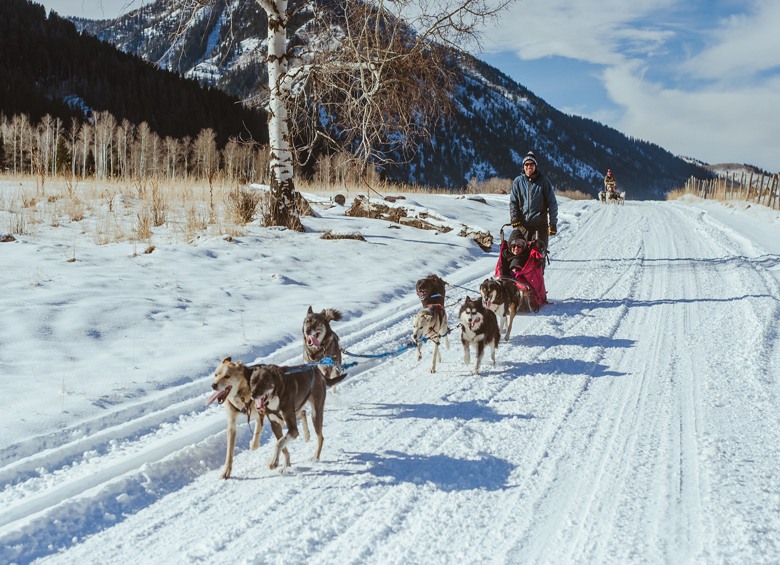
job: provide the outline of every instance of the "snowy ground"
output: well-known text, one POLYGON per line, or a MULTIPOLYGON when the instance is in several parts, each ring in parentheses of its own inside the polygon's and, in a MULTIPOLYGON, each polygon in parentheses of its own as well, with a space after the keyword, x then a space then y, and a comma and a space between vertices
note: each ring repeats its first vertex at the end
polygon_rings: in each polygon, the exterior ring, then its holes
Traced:
MULTIPOLYGON (((551 305, 515 320, 514 333, 477 377, 468 373, 456 330, 435 376, 428 373, 430 348, 418 364, 412 351, 357 362, 348 379, 328 393, 321 461, 311 460, 313 445, 298 439, 290 445, 293 466, 285 475, 267 468, 273 442, 266 426, 259 451, 248 451, 251 429, 241 420, 233 479, 219 480, 225 449, 225 408, 206 404, 214 368, 225 355, 248 362, 300 363, 300 328, 307 307, 341 309, 345 320, 333 324, 348 352, 373 354, 398 352, 408 342, 417 300, 412 291, 416 279, 435 272, 449 282, 447 306, 452 327, 460 301, 492 273, 497 256, 456 235, 345 217, 341 207, 320 210, 322 217, 305 219, 306 234, 250 226, 247 235, 228 241, 214 235, 187 245, 159 230, 153 254, 136 253, 133 244, 95 245, 80 222, 36 229, 36 234, 0 246, 0 387, 6 400, 0 421, 0 563, 454 563, 776 563, 780 561, 780 335, 780 214, 765 210, 697 201, 628 202, 623 206, 562 200, 558 235, 551 239, 552 262, 545 273, 551 305), (362 234, 367 241, 319 239, 326 230, 362 234)), ((486 203, 438 195, 409 195, 411 201, 454 220, 496 232, 508 216, 507 196, 488 196, 486 203)))

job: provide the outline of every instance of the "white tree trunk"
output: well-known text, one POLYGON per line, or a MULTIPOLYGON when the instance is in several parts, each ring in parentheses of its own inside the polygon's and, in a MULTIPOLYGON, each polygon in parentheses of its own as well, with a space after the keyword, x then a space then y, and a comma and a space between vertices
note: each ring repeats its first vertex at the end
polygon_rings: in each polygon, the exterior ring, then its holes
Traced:
POLYGON ((295 201, 293 156, 289 131, 289 119, 287 105, 290 88, 289 83, 285 79, 288 69, 286 33, 289 17, 287 12, 288 0, 257 0, 266 13, 268 21, 268 65, 269 87, 268 120, 270 155, 271 193, 270 211, 267 220, 268 225, 282 225, 302 232, 302 226, 296 210, 295 201))

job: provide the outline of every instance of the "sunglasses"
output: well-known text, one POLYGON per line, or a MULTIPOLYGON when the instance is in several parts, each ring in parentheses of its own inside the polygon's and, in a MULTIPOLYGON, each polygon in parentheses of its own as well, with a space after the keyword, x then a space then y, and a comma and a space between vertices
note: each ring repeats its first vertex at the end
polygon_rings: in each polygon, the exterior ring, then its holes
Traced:
POLYGON ((518 248, 522 249, 526 245, 522 244, 512 244, 511 246, 510 244, 510 249, 514 249, 518 248))
POLYGON ((527 162, 522 166, 527 167, 533 167, 536 165, 532 162, 527 162))

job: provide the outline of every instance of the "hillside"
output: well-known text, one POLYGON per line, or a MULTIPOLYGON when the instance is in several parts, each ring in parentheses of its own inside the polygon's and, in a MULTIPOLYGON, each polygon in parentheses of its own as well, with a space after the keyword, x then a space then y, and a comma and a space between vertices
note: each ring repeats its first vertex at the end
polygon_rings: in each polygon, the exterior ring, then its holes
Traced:
POLYGON ((145 122, 160 136, 193 137, 202 129, 211 128, 216 132, 218 142, 223 145, 230 136, 254 139, 263 143, 268 139, 264 112, 247 109, 235 97, 215 88, 204 87, 197 81, 160 69, 77 30, 73 23, 52 13, 47 16, 44 8, 27 0, 4 0, 0 5, 0 75, 5 77, 0 86, 0 110, 6 117, 25 113, 35 124, 47 113, 69 125, 70 119, 85 120, 91 111, 108 111, 120 122, 125 119, 136 125, 145 122))
MULTIPOLYGON (((0 557, 1 563, 123 564, 286 563, 386 565, 461 563, 727 563, 772 564, 780 562, 780 415, 778 411, 780 258, 777 212, 705 202, 627 202, 624 207, 561 199, 558 235, 551 239, 552 260, 545 274, 551 304, 515 319, 511 339, 499 343, 494 366, 488 355, 478 376, 465 364, 456 314, 466 296, 475 297, 481 281, 492 275, 498 251, 483 252, 468 238, 349 216, 326 195, 310 195, 319 216, 304 218, 306 233, 264 228, 255 222, 230 239, 215 234, 184 240, 174 224, 155 229, 153 254, 133 253, 130 242, 99 246, 89 225, 102 222, 108 204, 97 190, 94 211, 82 222, 40 223, 35 234, 2 245, 0 346, 1 390, 8 401, 0 414, 0 557), (225 406, 210 404, 212 373, 226 355, 250 363, 301 364, 301 324, 308 307, 340 309, 344 319, 332 324, 349 356, 349 377, 326 394, 322 459, 313 461, 314 442, 290 441, 291 467, 286 474, 267 468, 275 440, 266 422, 258 451, 248 450, 252 430, 243 414, 238 420, 238 440, 232 478, 220 481, 226 446, 225 406), (414 281, 432 272, 446 279, 450 340, 435 374, 430 374, 431 344, 424 344, 422 362, 409 348, 413 316, 420 307, 414 281), (325 231, 361 234, 366 241, 320 238, 325 231)), ((507 220, 507 195, 485 195, 484 202, 445 195, 409 194, 404 205, 460 223, 495 230, 507 220)), ((0 190, 7 198, 24 196, 18 184, 0 181, 0 190)))
MULTIPOLYGON (((499 71, 464 52, 453 52, 459 75, 455 114, 435 132, 432 142, 407 163, 384 169, 385 174, 394 179, 417 184, 462 188, 472 178, 479 180, 494 177, 512 178, 519 174, 522 155, 532 149, 539 157, 541 168, 560 188, 577 189, 596 195, 607 167, 613 169, 622 188, 633 198, 658 198, 671 189, 681 186, 691 176, 707 178, 712 174, 699 165, 677 157, 657 145, 628 137, 609 127, 593 121, 563 114, 499 71)), ((265 16, 255 2, 229 2, 218 0, 212 9, 205 9, 186 27, 184 36, 171 48, 170 36, 180 23, 181 15, 165 2, 154 2, 116 20, 100 21, 76 20, 79 28, 117 46, 122 50, 216 87, 245 100, 256 95, 267 80, 264 64, 267 25, 265 16)), ((296 24, 303 25, 306 21, 304 10, 296 24)), ((305 42, 299 33, 294 41, 305 42)))

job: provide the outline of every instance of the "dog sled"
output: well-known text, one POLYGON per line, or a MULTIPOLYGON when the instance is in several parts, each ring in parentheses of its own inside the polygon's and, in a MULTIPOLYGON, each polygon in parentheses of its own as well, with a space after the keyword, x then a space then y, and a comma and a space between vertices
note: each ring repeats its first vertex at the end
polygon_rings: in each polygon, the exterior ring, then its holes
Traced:
POLYGON ((527 260, 520 270, 512 270, 504 258, 508 249, 508 243, 504 238, 504 229, 507 225, 501 227, 500 234, 501 239, 498 259, 495 270, 494 278, 501 281, 512 281, 520 293, 528 297, 527 303, 530 311, 537 312, 544 304, 548 303, 543 271, 547 253, 543 253, 537 241, 533 240, 526 242, 530 249, 527 260))
POLYGON ((610 190, 604 190, 599 193, 599 200, 603 203, 607 204, 611 203, 622 204, 625 202, 625 191, 619 191, 614 188, 610 190))

